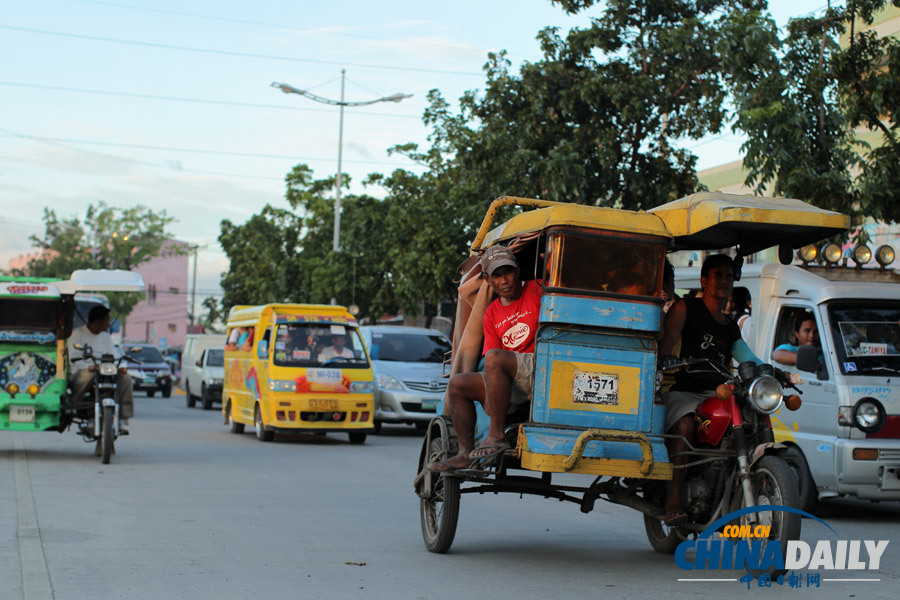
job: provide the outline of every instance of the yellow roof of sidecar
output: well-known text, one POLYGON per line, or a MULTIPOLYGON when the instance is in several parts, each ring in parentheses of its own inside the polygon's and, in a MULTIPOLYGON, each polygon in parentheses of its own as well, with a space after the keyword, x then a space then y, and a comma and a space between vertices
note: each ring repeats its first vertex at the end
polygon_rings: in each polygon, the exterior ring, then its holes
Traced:
POLYGON ((850 217, 841 213, 821 209, 800 200, 785 198, 772 198, 711 192, 700 192, 647 211, 661 218, 670 232, 675 236, 675 250, 709 250, 739 246, 743 255, 748 255, 779 244, 786 244, 795 249, 847 230, 850 225, 850 217))
POLYGON ((494 201, 485 217, 478 235, 472 246, 473 251, 488 247, 494 243, 537 232, 555 226, 574 226, 601 230, 657 236, 669 240, 672 236, 664 223, 658 216, 642 211, 631 211, 618 209, 504 196, 494 201), (535 208, 514 216, 495 228, 488 230, 498 209, 505 205, 514 205, 535 208))

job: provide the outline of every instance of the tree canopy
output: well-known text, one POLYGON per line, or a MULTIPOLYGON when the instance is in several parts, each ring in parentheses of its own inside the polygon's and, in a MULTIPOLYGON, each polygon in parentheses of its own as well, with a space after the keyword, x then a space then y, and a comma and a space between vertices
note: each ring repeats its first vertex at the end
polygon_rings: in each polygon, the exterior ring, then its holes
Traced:
MULTIPOLYGON (((131 269, 165 253, 183 251, 176 247, 164 248, 166 242, 173 238, 167 227, 175 220, 163 210, 156 211, 140 205, 128 208, 116 208, 101 202, 88 206, 83 220, 75 216, 60 218, 54 210, 44 209, 45 233, 41 236, 31 235, 31 243, 38 251, 23 269, 14 269, 12 274, 20 276, 48 277, 66 279, 77 269, 131 269)), ((124 320, 144 294, 109 293, 110 306, 116 316, 124 320)))

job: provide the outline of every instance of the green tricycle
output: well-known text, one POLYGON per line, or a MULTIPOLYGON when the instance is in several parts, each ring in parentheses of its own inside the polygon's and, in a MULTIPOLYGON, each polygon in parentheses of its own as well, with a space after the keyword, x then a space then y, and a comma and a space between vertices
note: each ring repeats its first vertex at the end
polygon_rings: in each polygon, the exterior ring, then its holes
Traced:
MULTIPOLYGON (((113 443, 118 434, 118 408, 108 384, 94 385, 90 393, 81 398, 73 397, 69 388, 67 342, 75 325, 84 321, 91 306, 106 303, 105 297, 84 292, 140 292, 145 288, 139 273, 119 270, 78 270, 67 280, 24 277, 0 277, 0 431, 66 431, 74 424, 86 442, 96 442, 96 452, 107 464, 114 449, 113 443)), ((96 372, 95 382, 118 371, 118 364, 110 365, 112 357, 98 357, 90 368, 96 372)))

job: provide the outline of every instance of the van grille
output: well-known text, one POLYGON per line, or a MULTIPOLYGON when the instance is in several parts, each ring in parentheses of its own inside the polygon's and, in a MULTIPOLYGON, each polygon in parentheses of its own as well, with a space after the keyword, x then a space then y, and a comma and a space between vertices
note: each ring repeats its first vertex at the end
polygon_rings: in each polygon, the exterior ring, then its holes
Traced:
POLYGON ((430 382, 414 381, 404 381, 404 384, 412 390, 427 393, 441 393, 445 391, 447 387, 447 381, 442 379, 437 379, 430 382))

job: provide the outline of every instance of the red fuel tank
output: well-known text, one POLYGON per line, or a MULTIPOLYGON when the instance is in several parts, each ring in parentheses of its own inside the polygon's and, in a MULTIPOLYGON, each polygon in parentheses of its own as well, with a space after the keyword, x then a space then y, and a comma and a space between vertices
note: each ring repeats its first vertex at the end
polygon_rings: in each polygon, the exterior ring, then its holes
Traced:
POLYGON ((719 443, 731 423, 731 399, 723 400, 715 396, 706 399, 699 404, 695 413, 694 421, 696 433, 695 438, 697 442, 715 446, 719 443))

